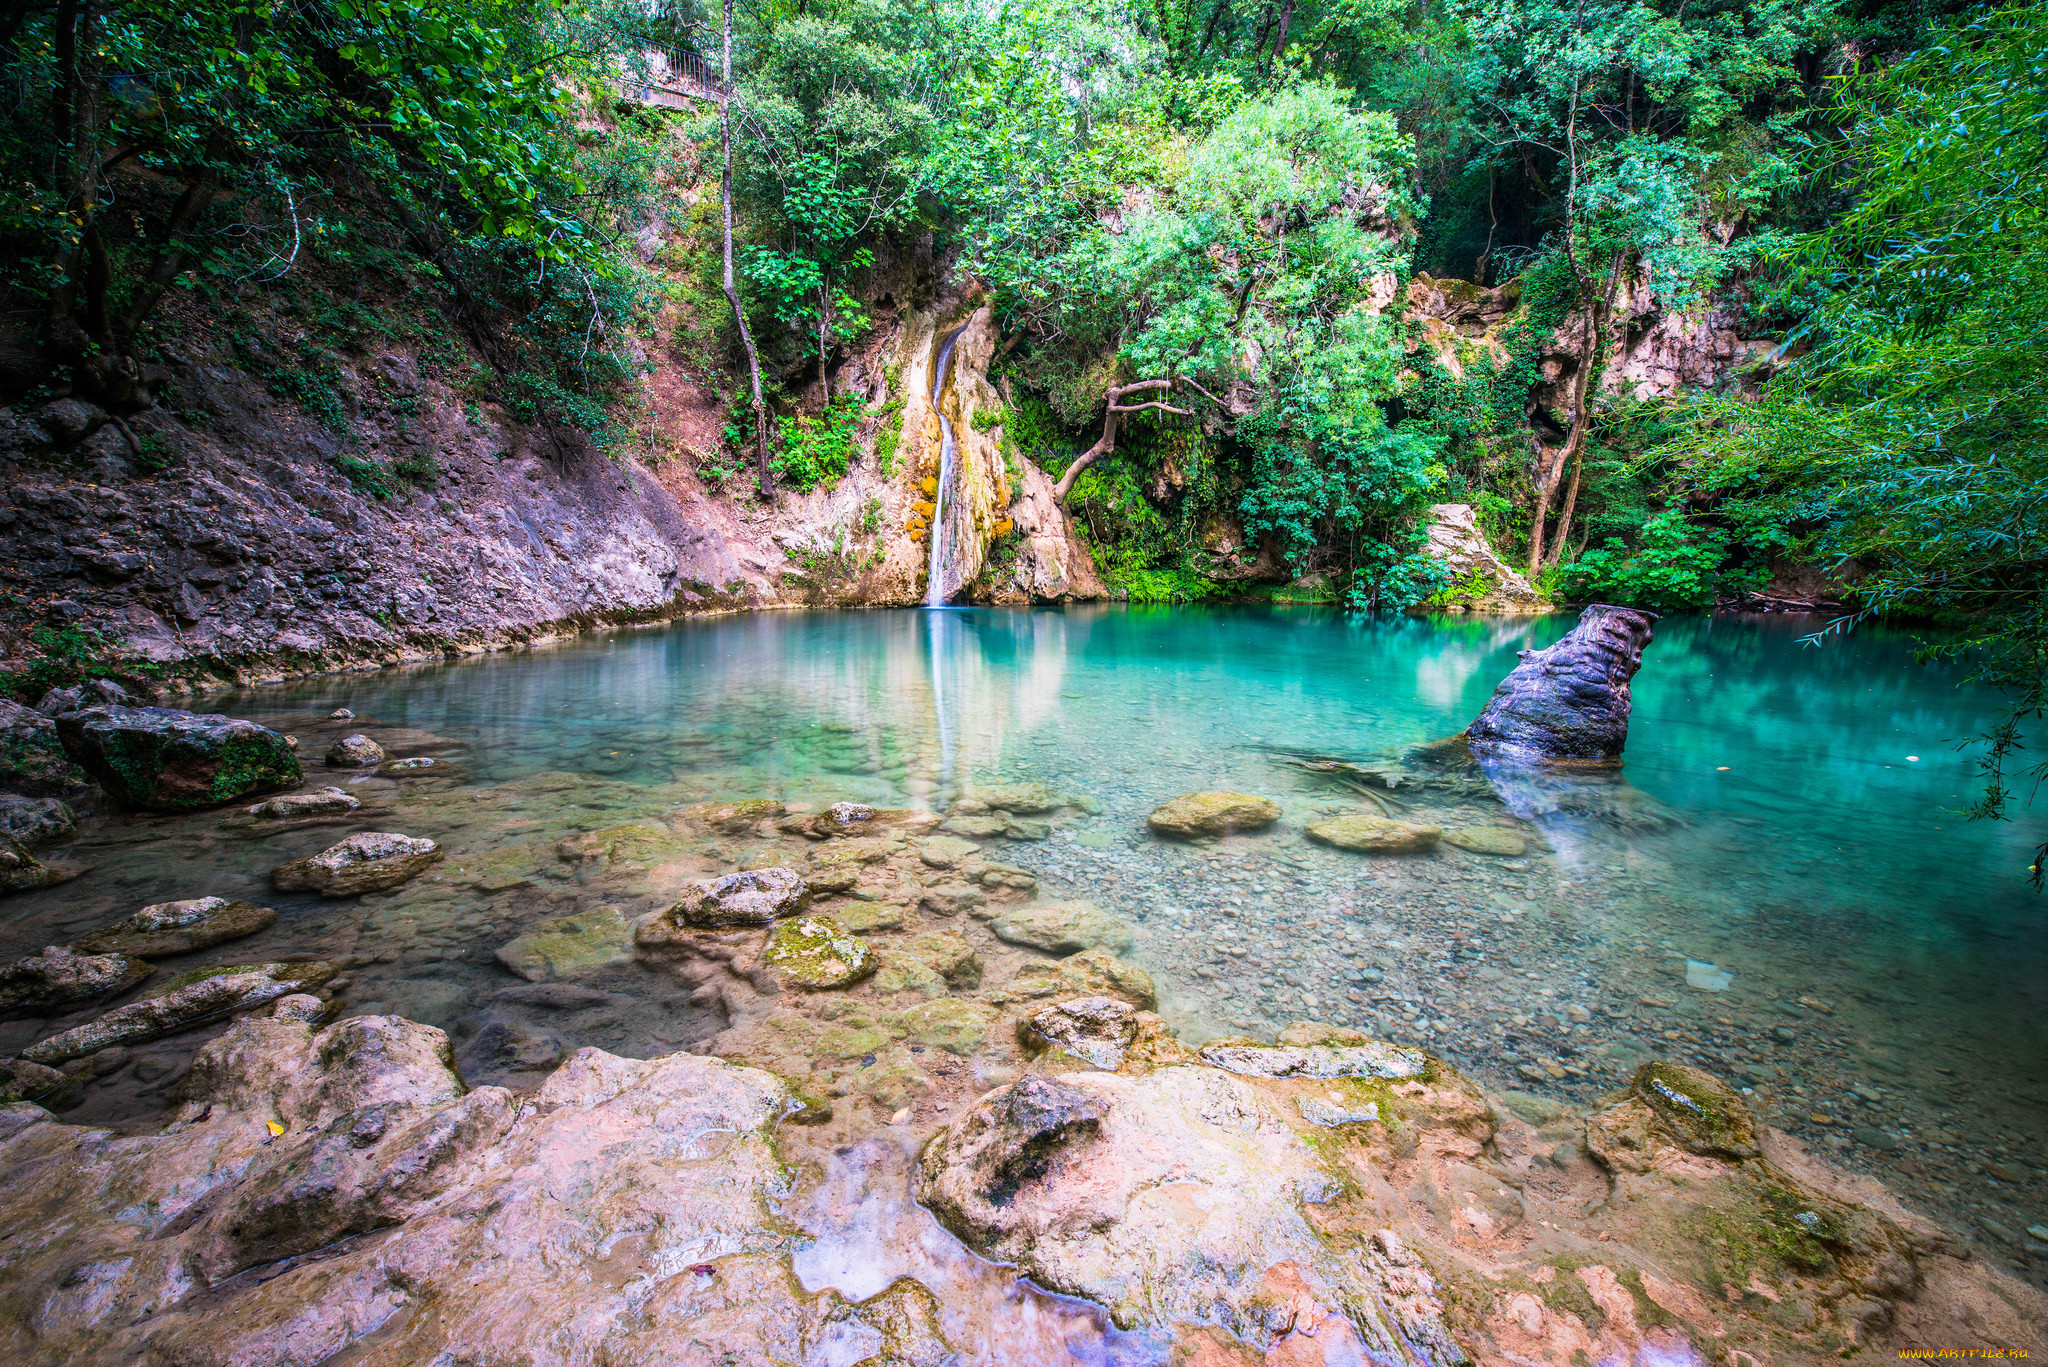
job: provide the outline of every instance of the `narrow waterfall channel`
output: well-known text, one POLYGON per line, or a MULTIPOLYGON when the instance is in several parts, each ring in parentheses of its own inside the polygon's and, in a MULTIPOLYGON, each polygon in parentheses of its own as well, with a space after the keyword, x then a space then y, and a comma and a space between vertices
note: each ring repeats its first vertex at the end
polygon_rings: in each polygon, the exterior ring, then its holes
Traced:
POLYGON ((952 541, 947 516, 947 494, 953 480, 956 452, 955 436, 950 420, 943 411, 942 398, 956 343, 965 329, 964 324, 947 336, 939 350, 930 397, 941 428, 941 451, 931 528, 931 552, 926 600, 926 607, 944 607, 947 600, 945 573, 949 566, 952 541))

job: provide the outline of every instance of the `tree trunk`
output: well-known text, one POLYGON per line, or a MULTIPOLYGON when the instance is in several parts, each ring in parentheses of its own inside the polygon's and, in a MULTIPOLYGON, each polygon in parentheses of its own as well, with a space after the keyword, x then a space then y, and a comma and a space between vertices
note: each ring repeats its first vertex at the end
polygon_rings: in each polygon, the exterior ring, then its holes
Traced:
POLYGON ((1617 251, 1610 260, 1609 274, 1597 294, 1582 287, 1582 305, 1586 310, 1585 337, 1579 366, 1569 389, 1568 414, 1570 425, 1566 440, 1551 461, 1539 462, 1537 498, 1529 548, 1528 573, 1533 578, 1546 563, 1555 564, 1561 555, 1578 486, 1578 471, 1589 426, 1591 385, 1604 345, 1605 321, 1620 279, 1627 253, 1617 251), (1568 464, 1574 469, 1573 482, 1555 541, 1546 549, 1545 533, 1549 506, 1568 464))
POLYGON ((1055 501, 1064 500, 1080 474, 1102 456, 1114 451, 1122 414, 1149 409, 1155 409, 1180 416, 1193 416, 1192 411, 1155 400, 1127 406, 1121 400, 1136 392, 1174 389, 1177 385, 1194 383, 1183 379, 1152 379, 1136 381, 1129 384, 1108 386, 1103 433, 1096 443, 1076 458, 1055 486, 1055 501))
POLYGON ((725 0, 723 7, 721 129, 723 160, 721 189, 723 240, 723 288, 731 307, 749 367, 757 447, 757 481, 760 495, 765 499, 773 496, 773 477, 770 465, 768 429, 758 356, 737 288, 734 263, 732 189, 732 136, 730 104, 733 97, 731 48, 733 8, 732 0, 725 0))
POLYGON ((1077 457, 1057 482, 1054 491, 1055 501, 1064 501, 1079 475, 1102 456, 1114 451, 1121 415, 1116 409, 1112 399, 1110 408, 1105 415, 1103 433, 1097 442, 1077 457))
POLYGON ((1580 488, 1583 460, 1583 446, 1573 461, 1571 478, 1546 562, 1553 566, 1561 563, 1571 530, 1576 501, 1580 488))

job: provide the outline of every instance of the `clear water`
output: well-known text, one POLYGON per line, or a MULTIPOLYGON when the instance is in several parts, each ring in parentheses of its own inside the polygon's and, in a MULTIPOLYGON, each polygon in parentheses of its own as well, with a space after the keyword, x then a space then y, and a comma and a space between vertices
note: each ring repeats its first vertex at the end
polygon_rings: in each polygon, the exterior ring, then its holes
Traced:
MULTIPOLYGON (((232 814, 95 820, 66 856, 95 866, 71 884, 9 901, 0 951, 28 954, 157 900, 215 894, 263 899, 284 913, 272 931, 190 962, 244 961, 297 951, 356 957, 343 993, 352 1011, 392 1010, 456 1028, 516 983, 490 956, 527 921, 632 899, 571 860, 514 889, 462 883, 470 863, 720 796, 948 808, 964 782, 1039 778, 1101 806, 1038 842, 1000 841, 1000 858, 1039 872, 1045 896, 1085 896, 1130 918, 1167 1016, 1191 1039, 1333 1018, 1431 1045, 1494 1086, 1589 1100, 1653 1051, 1695 1060, 1748 1087, 1762 1112, 1853 1166, 1867 1167, 1981 1239, 1983 1220, 2013 1230, 2048 1219, 2044 905, 2026 886, 2027 828, 1964 822, 1975 762, 1955 745, 1984 729, 1994 704, 1952 668, 1915 664, 1910 639, 1873 630, 1816 650, 1798 642, 1808 620, 1685 618, 1661 622, 1638 679, 1625 776, 1663 826, 1550 820, 1529 856, 1360 857, 1306 842, 1304 824, 1364 800, 1289 760, 1300 752, 1363 759, 1452 733, 1472 718, 1520 650, 1555 639, 1570 619, 1360 620, 1315 610, 1093 608, 755 615, 587 637, 548 649, 293 684, 206 701, 300 734, 311 756, 347 730, 368 730, 396 753, 441 756, 426 778, 355 782, 369 806, 350 821, 266 835, 232 814), (269 893, 268 869, 360 829, 395 829, 444 841, 448 873, 382 897, 339 903, 269 893), (1264 793, 1284 805, 1275 829, 1194 848, 1148 835, 1145 815, 1168 797, 1217 787, 1264 793), (1723 992, 1687 986, 1688 960, 1732 975, 1723 992), (344 704, 362 719, 346 726, 323 717, 344 704)), ((706 1038, 716 1027, 670 978, 624 967, 601 978, 601 1004, 532 1015, 560 1045, 654 1054, 706 1038)), ((1451 827, 1509 820, 1485 791, 1407 796, 1411 814, 1451 827)), ((116 1119, 157 1094, 109 1086, 82 1114, 116 1119)), ((55 1023, 0 1025, 0 1050, 55 1023)))

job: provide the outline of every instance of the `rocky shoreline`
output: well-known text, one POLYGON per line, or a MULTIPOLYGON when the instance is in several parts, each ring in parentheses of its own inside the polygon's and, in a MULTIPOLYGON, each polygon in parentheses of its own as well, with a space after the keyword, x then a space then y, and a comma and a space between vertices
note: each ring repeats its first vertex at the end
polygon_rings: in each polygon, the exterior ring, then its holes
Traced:
POLYGON ((1334 1027, 1296 1025, 1275 1043, 1182 1048, 1155 1016, 1097 998, 1058 1003, 1032 1016, 1058 1036, 1015 1081, 921 1105, 883 1125, 828 1116, 766 1069, 685 1053, 638 1061, 584 1048, 533 1089, 464 1086, 445 1033, 392 1016, 354 1017, 320 1028, 287 1012, 243 1019, 199 1051, 168 1125, 131 1134, 65 1124, 25 1101, 0 1108, 0 1339, 11 1362, 228 1364, 661 1361, 919 1364, 1051 1360, 1031 1314, 1042 1291, 1086 1299, 1105 1315, 1053 1317, 1060 1345, 1106 1361, 1204 1364, 1705 1363, 1862 1359, 1967 1343, 2039 1344, 2048 1305, 1868 1184, 1846 1180, 1781 1135, 1752 1127, 1739 1096, 1689 1068, 1649 1064, 1607 1105, 1536 1128, 1423 1051, 1388 1048, 1334 1027), (888 1197, 850 1248, 848 1225, 811 1219, 853 1146, 877 1143, 916 1162, 874 1160, 857 1205, 888 1197), (1008 1302, 980 1300, 924 1248, 940 1236, 910 1197, 969 1248, 1025 1279, 1008 1302), (865 1257, 868 1283, 820 1268, 865 1257))

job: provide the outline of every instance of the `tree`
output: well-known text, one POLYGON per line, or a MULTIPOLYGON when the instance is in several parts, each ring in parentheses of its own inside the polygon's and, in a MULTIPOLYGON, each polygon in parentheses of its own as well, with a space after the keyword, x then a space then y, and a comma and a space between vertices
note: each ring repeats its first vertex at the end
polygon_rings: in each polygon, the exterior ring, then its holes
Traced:
POLYGON ((733 0, 724 0, 721 46, 721 95, 719 105, 722 162, 721 191, 723 290, 731 308, 747 362, 756 430, 757 490, 764 499, 773 496, 773 479, 769 447, 769 430, 758 354, 737 286, 734 261, 734 245, 732 105, 734 98, 732 50, 733 24, 733 0))
MULTIPOLYGON (((1846 82, 1835 119, 1847 136, 1822 146, 1809 170, 1852 196, 1845 213, 1801 239, 1784 258, 1793 289, 1814 302, 1788 342, 1804 348, 1753 405, 1728 396, 1701 404, 1699 427, 1685 448, 1701 486, 1745 492, 1749 503, 1805 529, 1808 549, 1828 561, 1862 566, 1860 611, 1832 625, 1833 632, 1882 615, 1930 616, 1954 630, 1929 646, 1929 654, 1973 662, 1976 679, 2006 692, 2008 713, 1985 739, 1984 789, 1972 815, 2004 820, 2014 803, 2009 766, 2048 704, 2048 389, 2041 384, 2040 338, 2048 333, 2048 24, 2048 11, 2018 6, 1990 11, 1939 34, 1926 49, 1846 82)), ((2033 762, 2021 777, 2030 793, 2048 774, 2048 762, 2033 762)), ((2048 843, 2032 870, 2040 887, 2048 843)))
POLYGON ((148 361, 142 333, 167 291, 230 247, 229 223, 262 204, 277 245, 265 270, 288 270, 316 221, 305 206, 322 190, 350 196, 393 221, 440 274, 473 329, 483 320, 456 241, 480 235, 521 245, 529 259, 585 273, 610 270, 603 234, 578 209, 580 186, 560 172, 559 131, 569 123, 576 91, 603 70, 581 40, 564 43, 565 22, 539 0, 315 0, 283 8, 252 0, 193 6, 162 0, 58 0, 49 8, 8 8, 11 121, 1 143, 0 230, 15 250, 11 289, 42 301, 44 346, 79 392, 123 413, 147 406, 162 375, 148 361))
POLYGON ((1828 19, 1826 5, 1795 8, 1764 0, 1476 0, 1463 10, 1472 41, 1465 65, 1481 147, 1478 162, 1492 178, 1502 163, 1519 172, 1551 206, 1549 250, 1564 258, 1573 296, 1567 322, 1577 357, 1555 418, 1563 440, 1550 442, 1532 428, 1534 498, 1528 560, 1531 573, 1560 560, 1569 535, 1600 366, 1617 326, 1617 307, 1628 286, 1644 276, 1668 306, 1715 282, 1734 228, 1786 178, 1783 157, 1758 151, 1745 110, 1798 80, 1794 62, 1828 19), (1573 476, 1555 527, 1546 538, 1550 512, 1568 470, 1573 476))

